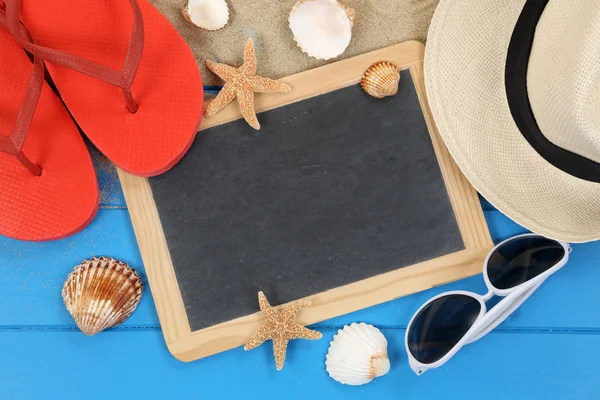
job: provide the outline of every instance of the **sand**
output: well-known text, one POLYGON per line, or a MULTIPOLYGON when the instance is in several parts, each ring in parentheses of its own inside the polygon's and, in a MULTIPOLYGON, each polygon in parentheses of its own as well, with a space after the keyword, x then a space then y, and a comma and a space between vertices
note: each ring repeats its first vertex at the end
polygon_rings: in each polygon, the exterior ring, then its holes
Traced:
POLYGON ((336 59, 321 61, 312 58, 302 52, 295 42, 288 25, 289 12, 297 1, 293 0, 227 0, 230 12, 229 23, 221 30, 209 32, 196 27, 182 16, 181 9, 187 4, 187 0, 150 0, 173 24, 191 47, 201 68, 204 85, 215 86, 222 85, 221 79, 206 69, 204 61, 208 59, 236 66, 242 65, 243 47, 248 36, 254 39, 258 61, 258 75, 276 79, 343 59, 409 40, 425 41, 429 24, 438 0, 344 0, 344 6, 355 8, 356 18, 351 43, 344 53, 336 59))

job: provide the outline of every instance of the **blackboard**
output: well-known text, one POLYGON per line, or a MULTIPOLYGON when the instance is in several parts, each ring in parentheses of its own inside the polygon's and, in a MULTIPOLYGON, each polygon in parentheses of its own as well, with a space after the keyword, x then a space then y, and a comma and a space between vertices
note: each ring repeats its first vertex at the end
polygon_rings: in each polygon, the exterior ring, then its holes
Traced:
MULTIPOLYGON (((283 304, 297 299, 316 297, 344 288, 360 288, 362 283, 436 260, 470 252, 448 184, 458 184, 440 161, 438 143, 430 133, 419 93, 421 76, 412 68, 402 70, 398 95, 377 100, 365 94, 357 83, 348 83, 302 100, 284 103, 259 114, 261 130, 255 131, 239 118, 202 129, 186 157, 168 173, 144 181, 150 193, 177 290, 179 306, 183 308, 189 333, 200 334, 257 313, 257 291, 264 291, 272 304, 283 304)), ((480 248, 492 244, 485 229, 480 248)), ((153 279, 149 271, 150 283, 154 295, 153 279)))
POLYGON ((263 290, 275 304, 280 304, 464 249, 462 240, 409 70, 401 73, 399 95, 378 100, 365 94, 358 84, 268 111, 260 115, 263 127, 258 133, 242 119, 205 130, 196 141, 185 158, 169 172, 149 180, 192 329, 197 330, 256 312, 256 292, 263 290))

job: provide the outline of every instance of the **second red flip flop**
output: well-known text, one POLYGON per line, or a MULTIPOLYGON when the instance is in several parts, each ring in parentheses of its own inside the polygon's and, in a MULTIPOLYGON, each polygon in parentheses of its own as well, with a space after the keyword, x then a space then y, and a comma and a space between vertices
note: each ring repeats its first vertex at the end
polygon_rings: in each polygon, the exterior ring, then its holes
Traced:
POLYGON ((8 0, 7 11, 12 32, 22 46, 32 53, 43 58, 62 98, 75 119, 88 137, 108 158, 125 171, 141 176, 153 176, 166 171, 181 159, 195 138, 203 110, 203 91, 201 78, 197 63, 190 49, 174 27, 146 0, 107 0, 86 2, 83 6, 80 0, 8 0), (36 42, 32 43, 19 33, 17 24, 20 19, 36 42))
POLYGON ((0 10, 0 235, 28 241, 43 241, 63 238, 80 230, 92 220, 98 208, 99 192, 94 169, 89 153, 81 136, 64 106, 44 81, 44 67, 41 59, 35 58, 33 64, 8 30, 4 10, 0 10))

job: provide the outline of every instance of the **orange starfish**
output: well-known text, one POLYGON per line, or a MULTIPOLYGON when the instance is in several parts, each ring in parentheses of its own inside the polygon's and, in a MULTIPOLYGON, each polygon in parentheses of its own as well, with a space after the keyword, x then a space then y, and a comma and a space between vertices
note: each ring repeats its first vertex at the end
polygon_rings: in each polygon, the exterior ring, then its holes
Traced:
POLYGON ((242 115, 247 122, 256 130, 260 129, 260 125, 257 119, 254 107, 254 92, 287 92, 292 89, 289 85, 267 78, 255 75, 257 64, 253 41, 251 37, 246 42, 244 54, 244 62, 241 67, 235 68, 225 64, 217 63, 207 59, 206 66, 226 83, 218 95, 209 105, 205 113, 207 117, 213 116, 234 99, 237 98, 242 115))
POLYGON ((247 351, 256 348, 270 338, 273 342, 273 348, 276 365, 277 370, 282 370, 285 359, 287 347, 289 340, 302 338, 305 339, 319 339, 323 337, 321 333, 307 328, 299 324, 294 323, 295 318, 300 310, 311 305, 310 301, 301 300, 293 302, 284 309, 280 311, 274 308, 272 308, 262 291, 258 293, 260 309, 265 318, 266 322, 248 342, 244 348, 247 351))

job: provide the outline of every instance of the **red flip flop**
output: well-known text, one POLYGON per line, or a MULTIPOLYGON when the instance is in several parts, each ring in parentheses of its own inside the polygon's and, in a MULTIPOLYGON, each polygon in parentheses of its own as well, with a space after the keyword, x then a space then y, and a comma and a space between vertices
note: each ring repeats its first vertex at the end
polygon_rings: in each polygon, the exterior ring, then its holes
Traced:
POLYGON ((125 171, 141 176, 153 176, 166 171, 178 162, 189 148, 195 137, 203 111, 203 90, 200 72, 192 52, 174 27, 146 0, 109 0, 80 2, 82 0, 7 0, 7 11, 9 23, 12 32, 24 48, 45 60, 50 74, 65 104, 86 135, 108 158, 125 171), (17 31, 19 19, 26 26, 36 43, 31 43, 17 31))
POLYGON ((94 169, 88 150, 79 132, 64 106, 44 81, 44 65, 40 58, 35 58, 33 66, 23 49, 14 39, 6 26, 6 15, 0 8, 0 93, 0 234, 17 239, 35 241, 59 239, 74 233, 86 226, 95 216, 99 202, 99 192, 94 169))

